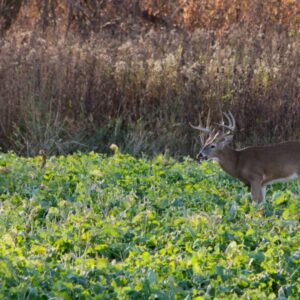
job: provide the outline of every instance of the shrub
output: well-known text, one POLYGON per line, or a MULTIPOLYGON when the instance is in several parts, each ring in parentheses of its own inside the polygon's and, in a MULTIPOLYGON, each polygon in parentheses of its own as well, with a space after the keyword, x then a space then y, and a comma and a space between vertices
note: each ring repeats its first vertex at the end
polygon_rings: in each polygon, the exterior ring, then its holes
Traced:
MULTIPOLYGON (((108 33, 106 27, 96 31, 91 30, 89 36, 82 38, 78 32, 69 31, 67 35, 55 36, 52 31, 11 32, 1 41, 0 129, 1 144, 4 149, 14 149, 21 153, 34 154, 43 146, 52 153, 67 153, 77 149, 107 151, 110 143, 116 143, 124 150, 137 154, 169 151, 173 154, 192 154, 197 146, 193 138, 195 134, 188 126, 189 121, 196 123, 200 112, 204 114, 209 107, 217 119, 220 109, 232 111, 236 117, 238 125, 236 140, 239 144, 258 143, 293 139, 299 137, 299 79, 300 43, 299 32, 283 24, 275 25, 267 20, 265 24, 237 23, 223 29, 221 34, 207 26, 189 31, 183 28, 171 30, 167 27, 151 28, 134 32, 132 24, 126 36, 120 27, 115 33, 108 33)), ((61 34, 61 27, 56 31, 61 34)))

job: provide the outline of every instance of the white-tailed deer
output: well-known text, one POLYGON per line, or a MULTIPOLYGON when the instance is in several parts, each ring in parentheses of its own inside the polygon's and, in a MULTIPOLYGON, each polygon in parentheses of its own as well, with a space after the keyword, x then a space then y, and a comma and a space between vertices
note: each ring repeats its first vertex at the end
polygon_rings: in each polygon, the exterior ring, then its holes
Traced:
POLYGON ((233 138, 236 122, 230 111, 229 113, 223 113, 229 123, 226 125, 223 120, 215 128, 210 127, 210 112, 208 115, 206 127, 202 127, 201 120, 199 126, 190 125, 195 129, 200 130, 201 149, 196 158, 203 159, 207 159, 211 158, 217 160, 223 170, 241 181, 251 189, 251 195, 253 200, 260 202, 265 199, 266 190, 266 186, 275 182, 281 182, 297 178, 300 173, 300 141, 294 141, 271 145, 249 147, 241 149, 232 149, 229 145, 233 138))

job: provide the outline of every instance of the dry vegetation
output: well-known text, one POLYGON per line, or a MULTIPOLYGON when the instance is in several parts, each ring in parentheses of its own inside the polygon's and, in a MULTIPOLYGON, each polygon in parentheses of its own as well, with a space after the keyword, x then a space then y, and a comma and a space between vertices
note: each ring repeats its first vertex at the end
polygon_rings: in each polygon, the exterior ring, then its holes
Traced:
POLYGON ((174 154, 192 154, 196 146, 192 131, 188 125, 189 121, 197 122, 198 111, 206 111, 208 107, 217 112, 220 108, 233 110, 238 122, 239 131, 236 141, 241 144, 258 143, 300 138, 300 58, 299 5, 298 1, 215 1, 211 0, 195 1, 128 1, 58 1, 16 1, 17 5, 14 9, 8 7, 10 1, 2 0, 0 22, 2 33, 0 45, 0 128, 1 146, 5 149, 12 149, 31 156, 43 148, 52 153, 64 153, 77 150, 90 150, 108 151, 108 146, 113 143, 134 154, 159 152, 168 150, 174 154))

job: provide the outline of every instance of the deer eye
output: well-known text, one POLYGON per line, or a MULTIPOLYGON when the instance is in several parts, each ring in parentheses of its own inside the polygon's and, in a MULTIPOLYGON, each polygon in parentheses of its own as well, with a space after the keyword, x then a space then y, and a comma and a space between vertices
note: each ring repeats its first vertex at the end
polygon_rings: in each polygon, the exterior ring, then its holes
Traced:
POLYGON ((213 144, 211 145, 210 146, 211 150, 212 149, 216 148, 216 146, 217 145, 213 144))

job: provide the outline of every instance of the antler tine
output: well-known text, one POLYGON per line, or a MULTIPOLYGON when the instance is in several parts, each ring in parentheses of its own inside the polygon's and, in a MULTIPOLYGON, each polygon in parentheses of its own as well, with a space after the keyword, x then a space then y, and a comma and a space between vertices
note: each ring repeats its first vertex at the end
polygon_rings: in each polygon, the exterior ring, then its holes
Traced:
POLYGON ((195 129, 209 134, 212 131, 209 125, 210 125, 210 112, 209 110, 206 124, 206 127, 203 127, 201 119, 201 117, 199 117, 199 125, 197 126, 195 126, 190 123, 189 123, 191 127, 195 129))
POLYGON ((221 134, 221 132, 217 130, 213 130, 211 133, 210 137, 207 139, 206 144, 208 144, 214 142, 221 134))
POLYGON ((229 111, 229 115, 232 121, 232 129, 233 127, 232 131, 234 131, 236 127, 236 122, 234 117, 232 113, 229 111))
POLYGON ((229 113, 228 115, 225 111, 224 114, 229 124, 226 126, 231 127, 232 127, 232 121, 229 115, 229 113))
POLYGON ((221 124, 219 123, 218 125, 224 128, 228 129, 233 132, 235 130, 236 124, 235 120, 231 112, 228 113, 228 114, 224 112, 225 113, 223 113, 227 120, 229 124, 227 125, 225 125, 223 119, 221 124))
POLYGON ((202 124, 200 124, 197 126, 195 126, 190 123, 189 123, 191 127, 195 129, 206 133, 210 133, 212 131, 208 128, 205 128, 200 125, 202 124))
POLYGON ((232 131, 234 131, 236 126, 236 124, 233 114, 229 111, 228 115, 227 113, 224 113, 229 123, 228 128, 229 129, 232 131))

